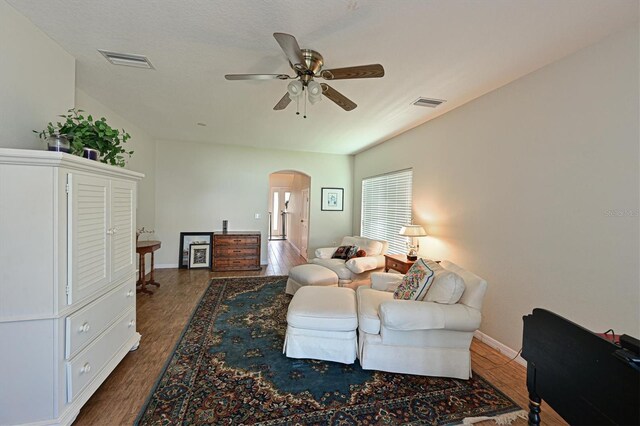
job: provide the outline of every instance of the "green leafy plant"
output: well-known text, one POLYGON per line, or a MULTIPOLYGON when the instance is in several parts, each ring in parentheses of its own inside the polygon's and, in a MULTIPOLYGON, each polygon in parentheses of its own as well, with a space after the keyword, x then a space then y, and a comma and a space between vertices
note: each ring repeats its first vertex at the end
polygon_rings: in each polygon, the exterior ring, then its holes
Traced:
POLYGON ((72 154, 83 156, 83 148, 91 148, 97 150, 101 155, 100 162, 125 167, 125 154, 130 158, 134 151, 127 151, 123 146, 131 137, 124 129, 120 130, 114 129, 108 125, 104 117, 95 121, 91 115, 83 116, 83 110, 73 108, 69 110, 67 115, 59 115, 66 121, 54 123, 49 122, 46 129, 39 132, 34 130, 41 139, 45 140, 56 133, 66 136, 70 141, 72 154))

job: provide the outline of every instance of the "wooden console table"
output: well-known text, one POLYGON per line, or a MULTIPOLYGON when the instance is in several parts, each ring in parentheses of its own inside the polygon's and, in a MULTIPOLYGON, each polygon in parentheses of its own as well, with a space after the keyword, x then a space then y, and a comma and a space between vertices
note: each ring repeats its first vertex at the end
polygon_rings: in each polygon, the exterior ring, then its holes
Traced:
POLYGON ((154 252, 161 247, 161 242, 150 240, 148 241, 138 241, 136 244, 136 251, 139 255, 139 278, 136 284, 142 287, 136 291, 150 294, 154 293, 146 288, 147 284, 159 287, 161 285, 154 280, 154 252), (146 276, 145 265, 145 255, 151 252, 150 276, 149 282, 145 281, 146 276))

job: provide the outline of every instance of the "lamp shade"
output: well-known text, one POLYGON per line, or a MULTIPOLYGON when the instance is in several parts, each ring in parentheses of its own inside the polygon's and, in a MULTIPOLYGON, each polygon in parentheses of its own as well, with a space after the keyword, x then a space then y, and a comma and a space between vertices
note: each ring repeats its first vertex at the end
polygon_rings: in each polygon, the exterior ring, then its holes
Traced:
POLYGON ((426 236, 427 234, 424 228, 420 225, 406 225, 401 228, 399 234, 403 236, 416 237, 426 236))

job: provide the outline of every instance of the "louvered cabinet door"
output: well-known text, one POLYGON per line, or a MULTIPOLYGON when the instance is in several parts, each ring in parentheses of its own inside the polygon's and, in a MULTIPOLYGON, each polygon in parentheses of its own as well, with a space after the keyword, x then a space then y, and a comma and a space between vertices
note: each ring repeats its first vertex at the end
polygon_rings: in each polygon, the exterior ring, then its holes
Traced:
POLYGON ((67 174, 68 190, 68 221, 67 225, 68 237, 68 275, 67 300, 68 304, 74 303, 90 295, 110 283, 109 244, 109 180, 80 174, 67 174))
POLYGON ((135 249, 134 245, 135 241, 135 182, 113 180, 111 183, 111 203, 110 207, 111 217, 111 278, 114 282, 119 279, 135 272, 135 249))

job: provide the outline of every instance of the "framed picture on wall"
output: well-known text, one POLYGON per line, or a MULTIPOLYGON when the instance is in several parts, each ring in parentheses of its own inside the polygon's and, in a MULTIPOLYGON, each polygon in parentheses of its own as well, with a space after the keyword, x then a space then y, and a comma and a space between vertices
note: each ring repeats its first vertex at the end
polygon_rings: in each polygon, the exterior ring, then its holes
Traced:
MULTIPOLYGON (((209 247, 208 256, 208 265, 205 267, 211 268, 211 254, 212 252, 211 247, 213 240, 213 232, 180 232, 179 257, 178 268, 190 268, 190 257, 191 255, 190 246, 194 244, 199 245, 206 245, 209 247)), ((201 265, 196 267, 202 267, 201 265)))
POLYGON ((210 268, 211 265, 210 260, 211 259, 210 252, 211 246, 208 244, 202 244, 194 243, 189 245, 189 269, 204 268, 210 268))
POLYGON ((344 188, 321 188, 321 211, 343 211, 344 193, 344 188))

